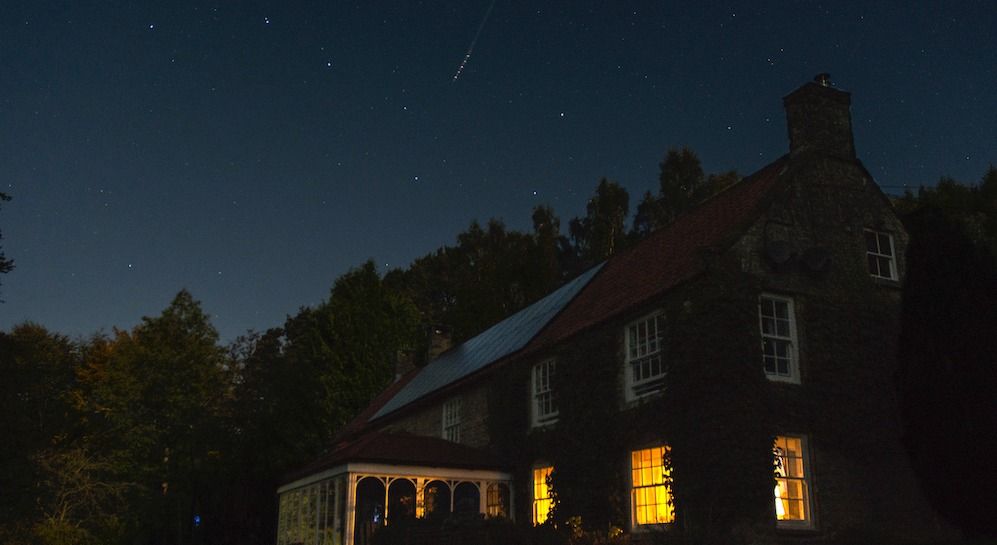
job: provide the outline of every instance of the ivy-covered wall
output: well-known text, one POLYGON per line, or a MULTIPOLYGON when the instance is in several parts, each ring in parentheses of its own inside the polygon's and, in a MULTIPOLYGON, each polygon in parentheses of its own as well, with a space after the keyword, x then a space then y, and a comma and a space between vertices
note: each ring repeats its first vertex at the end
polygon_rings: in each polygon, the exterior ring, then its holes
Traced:
POLYGON ((759 540, 817 540, 829 542, 929 538, 945 534, 920 493, 900 442, 897 406, 893 386, 901 284, 870 278, 866 262, 864 227, 887 232, 894 237, 896 265, 901 275, 907 236, 888 203, 859 163, 803 154, 791 161, 764 214, 720 252, 703 252, 708 272, 681 288, 581 334, 542 357, 556 356, 559 419, 555 427, 529 429, 529 367, 540 359, 509 365, 490 382, 488 427, 497 451, 515 466, 517 519, 531 521, 531 467, 540 464, 555 466, 550 483, 557 502, 552 518, 560 527, 581 529, 604 538, 630 526, 629 452, 666 443, 670 448, 671 477, 677 520, 666 532, 642 537, 698 543, 745 543, 759 540), (669 367, 666 387, 662 394, 629 406, 623 396, 623 331, 626 324, 657 308, 664 310, 667 330, 664 359, 669 367), (782 530, 775 525, 773 438, 781 433, 806 437, 813 527, 802 531, 782 530), (793 297, 798 329, 800 384, 773 382, 765 378, 761 360, 757 297, 764 292, 793 297), (777 263, 765 256, 772 239, 787 243, 790 260, 777 263))

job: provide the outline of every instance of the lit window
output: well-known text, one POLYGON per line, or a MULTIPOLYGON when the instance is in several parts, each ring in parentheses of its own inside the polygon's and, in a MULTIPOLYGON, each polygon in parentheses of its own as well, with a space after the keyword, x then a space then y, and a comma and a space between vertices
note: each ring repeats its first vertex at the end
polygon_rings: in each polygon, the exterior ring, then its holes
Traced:
POLYGON ((769 379, 799 383, 799 375, 797 363, 796 332, 793 301, 789 298, 765 294, 759 298, 759 315, 762 343, 762 350, 764 369, 766 375, 769 379))
POLYGON ((510 501, 510 490, 508 485, 504 483, 493 483, 488 486, 486 494, 486 512, 489 517, 508 517, 510 501))
POLYGON ((669 447, 663 446, 633 451, 631 455, 632 494, 632 518, 634 526, 653 524, 670 523, 674 521, 674 512, 670 492, 667 481, 667 473, 664 463, 664 457, 669 447))
POLYGON ((460 442, 461 436, 461 398, 453 398, 445 403, 443 407, 443 438, 453 442, 460 442))
POLYGON ((533 408, 533 426, 539 426, 556 421, 558 413, 557 401, 552 388, 552 383, 556 369, 555 360, 547 360, 534 366, 532 376, 533 408))
POLYGON ((867 252, 867 258, 870 275, 876 278, 892 280, 896 280, 897 276, 896 263, 892 236, 887 233, 870 230, 864 230, 867 252))
POLYGON ((664 314, 658 313, 629 324, 626 328, 626 361, 627 399, 632 400, 656 392, 663 386, 666 370, 663 358, 664 314))
POLYGON ((807 479, 808 469, 806 459, 806 442, 804 437, 784 436, 777 436, 774 447, 776 482, 774 491, 776 518, 780 525, 787 526, 810 526, 811 522, 809 490, 807 479))
POLYGON ((533 468, 533 515, 532 519, 534 525, 540 525, 547 521, 552 505, 552 498, 550 492, 550 488, 547 481, 553 470, 552 466, 533 468))

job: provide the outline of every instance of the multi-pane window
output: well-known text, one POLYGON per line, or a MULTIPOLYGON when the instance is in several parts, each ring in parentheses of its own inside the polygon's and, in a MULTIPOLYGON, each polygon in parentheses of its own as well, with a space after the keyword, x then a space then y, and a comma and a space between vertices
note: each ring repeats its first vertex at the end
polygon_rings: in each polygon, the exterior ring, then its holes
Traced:
POLYGON ((892 280, 897 280, 897 275, 896 262, 892 236, 890 234, 866 229, 864 232, 866 244, 868 265, 870 274, 872 277, 892 280))
POLYGON ((665 324, 664 314, 658 313, 629 324, 626 328, 626 353, 627 393, 628 399, 632 399, 655 392, 662 387, 666 373, 666 369, 662 354, 665 324))
POLYGON ((670 523, 674 521, 674 511, 667 480, 667 475, 664 460, 668 447, 663 446, 633 451, 631 455, 632 497, 632 518, 634 526, 653 524, 670 523))
POLYGON ((550 466, 533 468, 533 509, 532 520, 534 525, 539 525, 544 523, 548 518, 552 505, 552 499, 549 486, 547 482, 554 468, 550 466))
POLYGON ((764 370, 769 379, 795 382, 799 382, 799 376, 797 362, 796 333, 793 303, 792 299, 770 295, 762 295, 759 299, 759 315, 762 343, 762 350, 764 370))
POLYGON ((486 494, 486 512, 489 517, 508 517, 509 513, 510 497, 510 491, 509 486, 503 483, 493 483, 488 486, 486 494))
POLYGON ((558 413, 557 400, 553 390, 552 385, 556 369, 555 360, 551 359, 542 362, 534 366, 532 376, 533 408, 533 425, 538 426, 551 423, 556 420, 558 413))
POLYGON ((459 443, 461 439, 461 415, 462 409, 461 398, 457 397, 446 402, 443 407, 443 438, 453 442, 459 443))
POLYGON ((805 438, 792 436, 777 436, 774 447, 776 483, 774 491, 776 517, 781 525, 802 526, 809 526, 811 522, 809 490, 807 480, 808 471, 806 453, 806 443, 805 438))

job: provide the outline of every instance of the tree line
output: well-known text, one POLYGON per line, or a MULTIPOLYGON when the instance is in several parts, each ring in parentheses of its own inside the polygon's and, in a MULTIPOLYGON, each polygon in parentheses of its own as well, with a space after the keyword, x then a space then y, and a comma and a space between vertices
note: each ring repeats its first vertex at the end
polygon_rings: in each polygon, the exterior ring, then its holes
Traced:
MULTIPOLYGON (((282 478, 328 449, 333 436, 394 378, 394 362, 399 349, 425 353, 428 327, 445 323, 458 343, 545 295, 582 271, 665 226, 691 206, 737 181, 737 173, 706 174, 693 151, 673 148, 661 161, 658 189, 644 194, 630 223, 629 194, 619 183, 601 178, 583 215, 569 220, 563 234, 560 219, 548 205, 532 210, 532 231, 518 232, 493 219, 483 225, 474 222, 449 245, 415 260, 410 266, 381 275, 370 261, 337 278, 324 301, 286 318, 283 325, 223 344, 197 299, 183 289, 159 316, 145 317, 137 327, 74 340, 30 322, 0 333, 0 491, 0 543, 109 544, 272 543, 276 521, 276 489, 282 478)), ((905 314, 904 366, 898 382, 908 421, 939 430, 946 418, 958 417, 982 429, 991 422, 969 413, 982 411, 993 420, 992 396, 976 395, 953 404, 954 397, 976 385, 992 385, 979 367, 988 360, 982 344, 995 337, 980 334, 993 317, 972 294, 994 287, 994 259, 997 237, 997 171, 991 169, 976 187, 951 181, 896 200, 912 234, 905 314), (973 266, 981 279, 954 296, 949 324, 928 323, 917 306, 940 303, 912 295, 959 289, 932 274, 940 259, 954 276, 959 266, 973 266), (970 312, 978 324, 962 332, 966 349, 941 359, 927 357, 946 352, 933 327, 950 327, 957 310, 970 312), (923 378, 940 366, 959 367, 944 394, 925 387, 923 378), (925 415, 924 402, 949 404, 925 415)), ((914 425, 908 429, 910 451, 929 464, 939 456, 966 456, 965 449, 928 448, 916 439, 925 432, 914 425)), ((936 469, 936 496, 952 493, 936 469)), ((0 267, 13 265, 0 253, 0 267)))

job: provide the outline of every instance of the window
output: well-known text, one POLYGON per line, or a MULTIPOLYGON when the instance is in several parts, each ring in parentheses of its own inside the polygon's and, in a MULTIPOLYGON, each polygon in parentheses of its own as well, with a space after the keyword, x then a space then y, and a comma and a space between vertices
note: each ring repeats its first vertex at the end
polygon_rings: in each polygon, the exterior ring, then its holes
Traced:
POLYGON ((508 485, 504 483, 493 483, 488 486, 486 493, 486 512, 489 517, 508 517, 510 502, 510 490, 508 485))
POLYGON ((667 445, 634 451, 631 454, 632 496, 631 500, 632 510, 632 521, 634 526, 669 523, 674 522, 674 511, 667 479, 667 472, 664 462, 664 456, 668 449, 667 445))
POLYGON ((806 456, 806 441, 804 437, 792 436, 777 436, 774 448, 776 483, 774 491, 777 523, 781 526, 798 527, 811 527, 810 499, 808 483, 809 463, 806 456))
POLYGON ((666 371, 663 359, 662 348, 664 333, 664 314, 657 313, 627 325, 625 342, 626 360, 627 399, 632 400, 656 392, 662 387, 666 371))
POLYGON ((890 234, 867 229, 864 231, 867 250, 867 258, 870 275, 875 278, 879 278, 891 280, 898 280, 893 242, 893 238, 890 234))
POLYGON ((453 442, 459 443, 461 439, 461 398, 453 398, 445 403, 443 407, 443 438, 453 442))
POLYGON ((555 360, 550 359, 542 362, 534 366, 532 375, 533 409, 533 426, 539 426, 552 423, 557 419, 558 412, 557 401, 552 388, 552 383, 556 369, 555 360))
POLYGON ((793 299, 764 294, 759 299, 759 312, 764 370, 769 379, 774 380, 793 382, 799 383, 799 374, 797 362, 796 333, 793 299))
POLYGON ((533 514, 532 519, 534 525, 540 525, 547 521, 552 505, 552 499, 547 481, 554 468, 550 466, 533 468, 533 514))

